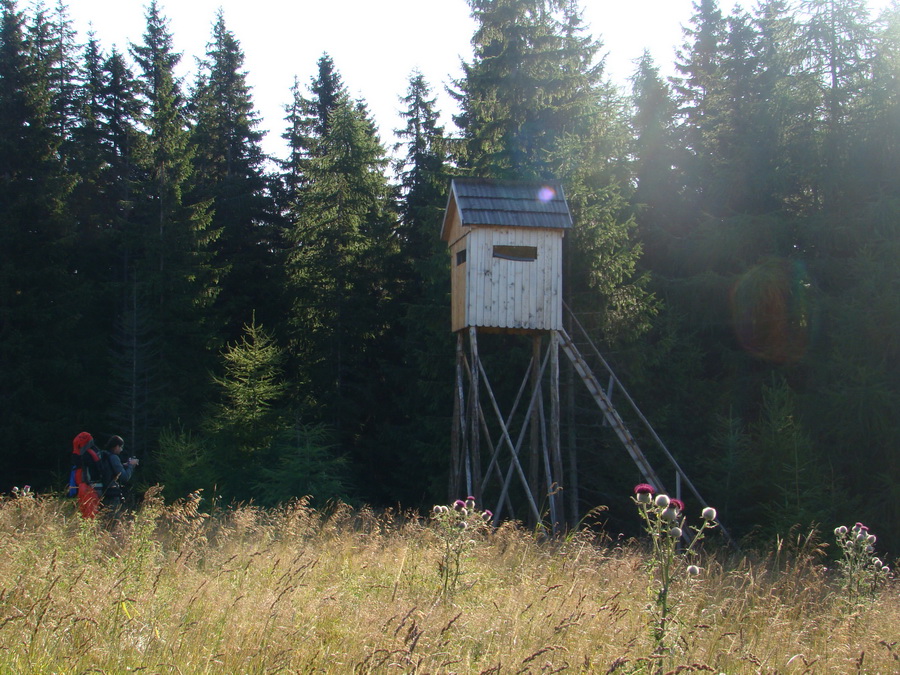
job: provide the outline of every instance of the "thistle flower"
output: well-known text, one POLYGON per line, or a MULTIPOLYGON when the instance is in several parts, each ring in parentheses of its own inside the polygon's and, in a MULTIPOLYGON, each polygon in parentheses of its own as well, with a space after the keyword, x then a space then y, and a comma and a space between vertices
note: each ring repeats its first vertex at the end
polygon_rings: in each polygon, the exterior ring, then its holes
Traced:
POLYGON ((442 511, 442 509, 441 505, 435 505, 433 508, 433 513, 436 514, 440 514, 442 511))
POLYGON ((670 505, 664 509, 660 515, 661 518, 667 522, 673 522, 677 520, 679 513, 678 509, 670 503, 670 505))
POLYGON ((852 527, 853 531, 858 532, 863 532, 868 533, 869 529, 869 528, 860 522, 858 522, 852 527))
POLYGON ((457 527, 463 530, 467 529, 469 524, 465 521, 460 521, 457 523, 457 527))
POLYGON ((687 566, 687 571, 690 576, 698 576, 700 573, 700 568, 696 565, 692 565, 687 566))
POLYGON ((668 496, 664 494, 660 494, 656 496, 654 501, 655 505, 660 508, 665 508, 669 506, 670 500, 668 496))
POLYGON ((676 539, 682 537, 682 529, 677 526, 673 526, 668 532, 670 536, 676 539))
POLYGON ((875 542, 876 544, 877 539, 875 535, 871 534, 869 534, 866 539, 866 542, 870 545, 874 545, 875 542))
POLYGON ((454 502, 453 507, 456 511, 460 511, 464 508, 465 508, 466 503, 462 500, 458 499, 454 502))
POLYGON ((642 483, 634 486, 634 492, 636 496, 636 500, 640 503, 645 504, 649 504, 651 501, 655 490, 652 485, 646 483, 642 483))
POLYGON ((490 521, 493 517, 493 513, 489 510, 485 509, 482 513, 482 518, 486 521, 490 521))
POLYGON ((474 509, 476 504, 475 499, 473 496, 469 496, 465 501, 465 505, 467 509, 471 510, 474 509))
POLYGON ((676 509, 680 512, 685 511, 685 506, 683 501, 676 498, 670 499, 670 506, 676 509))
POLYGON ((835 528, 834 533, 836 536, 841 537, 846 536, 848 532, 848 528, 847 527, 842 525, 842 526, 835 528))

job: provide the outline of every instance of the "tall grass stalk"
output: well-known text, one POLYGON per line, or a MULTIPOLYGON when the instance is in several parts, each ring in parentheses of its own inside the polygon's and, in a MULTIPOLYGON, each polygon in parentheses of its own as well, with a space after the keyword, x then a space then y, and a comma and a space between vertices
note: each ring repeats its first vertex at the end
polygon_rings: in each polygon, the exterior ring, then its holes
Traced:
MULTIPOLYGON (((645 552, 635 543, 611 544, 585 530, 562 541, 536 541, 533 534, 514 524, 504 524, 486 537, 472 538, 464 582, 441 600, 440 561, 446 556, 429 518, 335 505, 319 512, 303 500, 275 509, 225 508, 206 518, 193 499, 166 506, 158 502, 112 527, 96 523, 90 548, 83 543, 81 522, 70 502, 49 499, 0 500, 0 672, 5 673, 394 673, 632 673, 656 671, 660 660, 653 637, 646 630, 645 552)), ((678 657, 666 665, 670 672, 762 673, 897 673, 900 605, 896 583, 889 579, 872 600, 847 613, 838 601, 842 581, 819 563, 783 551, 777 569, 769 552, 709 560, 678 607, 680 621, 678 657)))

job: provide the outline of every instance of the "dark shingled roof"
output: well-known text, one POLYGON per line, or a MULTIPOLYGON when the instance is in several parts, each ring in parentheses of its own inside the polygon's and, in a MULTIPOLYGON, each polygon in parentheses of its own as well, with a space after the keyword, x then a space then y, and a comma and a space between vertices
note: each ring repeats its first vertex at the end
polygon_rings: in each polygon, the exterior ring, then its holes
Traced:
POLYGON ((507 182, 482 179, 453 179, 451 186, 451 199, 455 198, 463 226, 505 226, 562 229, 572 228, 572 221, 561 184, 556 181, 528 182, 507 182))

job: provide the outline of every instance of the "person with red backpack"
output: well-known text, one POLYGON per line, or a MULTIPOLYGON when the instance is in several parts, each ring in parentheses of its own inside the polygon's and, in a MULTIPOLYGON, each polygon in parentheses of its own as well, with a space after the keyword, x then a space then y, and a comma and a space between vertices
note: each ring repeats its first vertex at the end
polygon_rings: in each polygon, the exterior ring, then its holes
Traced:
POLYGON ((87 432, 81 432, 73 439, 72 468, 70 479, 70 494, 77 497, 78 508, 85 519, 94 519, 99 509, 100 499, 97 489, 102 486, 101 479, 100 457, 92 436, 87 432))

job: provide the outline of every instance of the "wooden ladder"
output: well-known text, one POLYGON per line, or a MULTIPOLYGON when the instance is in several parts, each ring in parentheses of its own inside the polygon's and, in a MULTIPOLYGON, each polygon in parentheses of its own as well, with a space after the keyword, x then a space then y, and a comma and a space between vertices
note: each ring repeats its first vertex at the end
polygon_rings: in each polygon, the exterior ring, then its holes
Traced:
POLYGON ((665 487, 627 427, 572 340, 564 330, 560 329, 558 332, 562 349, 571 362, 604 415, 607 421, 623 444, 631 457, 640 470, 646 481, 659 491, 666 492, 665 487))

